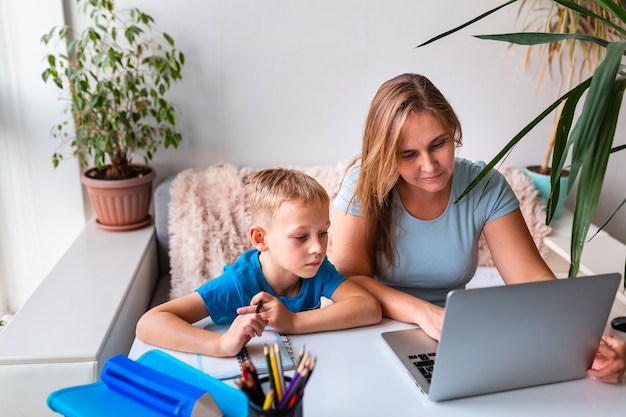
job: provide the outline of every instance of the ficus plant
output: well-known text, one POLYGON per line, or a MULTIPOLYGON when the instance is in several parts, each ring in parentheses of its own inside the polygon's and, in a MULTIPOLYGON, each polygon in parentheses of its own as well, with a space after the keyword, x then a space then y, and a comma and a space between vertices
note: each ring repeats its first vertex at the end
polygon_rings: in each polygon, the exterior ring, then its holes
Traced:
POLYGON ((182 80, 181 71, 185 61, 184 53, 176 49, 174 39, 166 33, 156 31, 152 17, 136 8, 118 10, 113 0, 76 0, 79 12, 89 19, 90 24, 78 33, 71 25, 55 26, 40 39, 44 44, 54 47, 54 51, 45 56, 46 67, 41 75, 45 83, 52 82, 58 90, 62 99, 67 101, 66 112, 69 117, 52 128, 52 137, 61 140, 61 147, 51 156, 54 167, 68 155, 67 148, 71 148, 71 156, 78 157, 81 167, 94 166, 89 175, 109 179, 123 179, 139 175, 133 163, 133 156, 141 155, 146 165, 161 147, 178 147, 182 138, 176 130, 176 113, 174 105, 166 97, 172 83, 182 80))
MULTIPOLYGON (((539 122, 562 106, 555 133, 551 162, 551 194, 548 202, 546 223, 550 223, 559 198, 559 178, 563 170, 569 168, 568 195, 574 184, 578 184, 574 203, 571 239, 571 256, 569 276, 573 277, 578 274, 582 252, 599 199, 610 154, 626 149, 626 145, 613 145, 621 105, 626 84, 626 73, 621 62, 626 50, 626 4, 623 0, 618 3, 611 0, 595 0, 594 4, 604 12, 597 13, 573 0, 553 0, 546 3, 555 3, 564 10, 570 11, 611 29, 614 34, 609 37, 604 31, 594 34, 554 32, 549 30, 537 32, 521 32, 475 36, 481 39, 493 40, 528 46, 566 42, 571 40, 597 45, 604 50, 603 58, 591 67, 590 76, 571 88, 541 112, 506 144, 502 149, 485 167, 459 198, 463 197, 483 179, 489 170, 495 167, 539 122), (570 166, 566 168, 566 159, 570 157, 570 166)), ((418 46, 422 47, 454 33, 520 0, 510 0, 457 27, 443 33, 418 46)), ((600 228, 604 227, 626 202, 626 195, 614 212, 600 228)))

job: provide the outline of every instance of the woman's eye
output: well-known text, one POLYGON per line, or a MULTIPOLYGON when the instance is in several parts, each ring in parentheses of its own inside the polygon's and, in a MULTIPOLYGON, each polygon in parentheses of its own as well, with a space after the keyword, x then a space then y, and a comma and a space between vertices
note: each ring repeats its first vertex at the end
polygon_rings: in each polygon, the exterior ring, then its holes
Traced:
POLYGON ((401 155, 400 155, 402 159, 409 159, 415 156, 415 152, 404 152, 406 153, 401 153, 401 155))
POLYGON ((328 231, 322 231, 319 233, 319 237, 320 236, 324 237, 328 235, 328 231))

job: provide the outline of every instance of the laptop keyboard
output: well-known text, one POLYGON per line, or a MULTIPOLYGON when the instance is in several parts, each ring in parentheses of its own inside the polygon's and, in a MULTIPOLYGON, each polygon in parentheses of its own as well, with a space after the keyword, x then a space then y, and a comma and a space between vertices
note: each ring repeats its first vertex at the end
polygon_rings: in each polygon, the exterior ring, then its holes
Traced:
POLYGON ((432 382, 431 381, 436 354, 434 351, 430 353, 422 354, 413 354, 408 357, 413 363, 424 377, 426 378, 428 382, 432 382))

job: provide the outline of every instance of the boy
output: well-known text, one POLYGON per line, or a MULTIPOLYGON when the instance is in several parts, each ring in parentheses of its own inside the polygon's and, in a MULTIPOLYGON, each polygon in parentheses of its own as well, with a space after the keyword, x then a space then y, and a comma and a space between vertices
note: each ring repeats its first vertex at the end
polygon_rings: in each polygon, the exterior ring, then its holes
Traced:
POLYGON ((258 171, 247 178, 247 189, 250 201, 253 226, 248 230, 254 248, 242 254, 236 262, 224 268, 223 274, 204 284, 193 293, 171 300, 151 309, 140 318, 136 330, 137 337, 147 343, 176 350, 220 357, 235 356, 252 337, 261 335, 266 325, 282 333, 293 334, 342 329, 379 323, 383 312, 375 298, 357 284, 345 279, 326 258, 329 226, 329 196, 321 185, 311 177, 297 170, 277 168, 258 171), (196 327, 191 324, 208 316, 216 322, 223 318, 234 318, 227 332, 220 334, 196 327), (334 302, 321 310, 320 295, 329 298, 334 302))

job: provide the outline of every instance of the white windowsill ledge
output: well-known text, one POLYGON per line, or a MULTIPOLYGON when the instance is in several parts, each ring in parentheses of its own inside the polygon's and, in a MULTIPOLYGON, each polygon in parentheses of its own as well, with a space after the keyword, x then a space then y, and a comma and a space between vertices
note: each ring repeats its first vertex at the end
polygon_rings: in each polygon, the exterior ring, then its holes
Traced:
POLYGON ((46 399, 51 392, 65 387, 90 383, 99 379, 101 368, 108 358, 120 353, 127 354, 134 338, 134 329, 138 319, 148 306, 158 275, 157 269, 155 231, 153 225, 136 231, 119 233, 101 231, 92 219, 62 258, 0 334, 0 402, 3 415, 18 416, 58 416, 47 407, 46 399))

